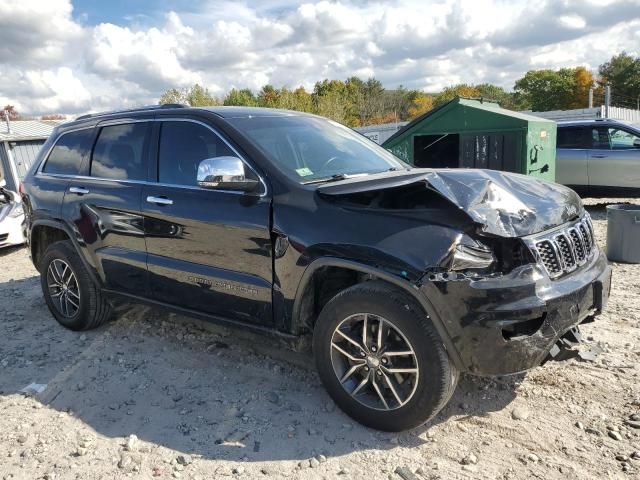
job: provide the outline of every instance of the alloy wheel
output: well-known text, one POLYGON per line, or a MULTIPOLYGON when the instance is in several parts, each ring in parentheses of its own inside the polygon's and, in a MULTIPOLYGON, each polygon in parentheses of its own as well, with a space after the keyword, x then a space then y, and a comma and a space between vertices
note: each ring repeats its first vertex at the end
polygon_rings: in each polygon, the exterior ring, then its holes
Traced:
POLYGON ((405 405, 413 396, 417 388, 419 369, 416 355, 412 346, 404 334, 389 321, 378 315, 367 313, 357 313, 346 318, 335 328, 331 340, 331 360, 334 372, 343 388, 350 396, 360 403, 372 409, 388 411, 397 409, 405 405))
POLYGON ((80 306, 80 294, 79 287, 76 276, 70 266, 64 261, 60 259, 54 259, 49 265, 47 272, 47 286, 50 297, 57 311, 62 315, 68 318, 74 317, 78 311, 80 306))

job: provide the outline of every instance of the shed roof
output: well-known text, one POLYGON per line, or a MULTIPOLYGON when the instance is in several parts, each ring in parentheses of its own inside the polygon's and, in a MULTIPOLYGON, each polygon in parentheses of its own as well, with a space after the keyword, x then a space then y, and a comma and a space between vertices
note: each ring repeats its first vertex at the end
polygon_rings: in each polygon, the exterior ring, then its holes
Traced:
POLYGON ((393 142, 415 128, 428 118, 441 116, 460 105, 489 113, 495 115, 499 115, 512 118, 523 122, 546 123, 555 123, 554 121, 531 115, 502 108, 497 103, 480 99, 475 99, 460 97, 456 98, 429 111, 418 117, 398 131, 391 137, 385 141, 385 145, 393 142))
POLYGON ((36 140, 45 139, 50 135, 55 127, 64 122, 57 120, 14 120, 10 122, 10 131, 8 131, 6 121, 0 121, 0 141, 36 140))

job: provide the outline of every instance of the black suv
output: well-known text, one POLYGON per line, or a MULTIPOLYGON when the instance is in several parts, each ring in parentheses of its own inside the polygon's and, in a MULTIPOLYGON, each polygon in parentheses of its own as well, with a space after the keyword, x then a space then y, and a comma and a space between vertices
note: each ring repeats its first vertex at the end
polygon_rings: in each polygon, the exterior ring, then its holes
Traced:
POLYGON ((192 108, 170 105, 84 116, 56 128, 25 180, 22 190, 31 255, 40 276, 47 305, 59 323, 74 330, 93 329, 108 319, 118 299, 155 304, 178 312, 290 339, 310 334, 319 375, 331 396, 344 411, 364 424, 384 430, 403 430, 425 422, 442 408, 454 392, 460 371, 484 376, 521 372, 540 364, 579 323, 592 320, 602 309, 610 288, 610 267, 595 243, 591 221, 578 196, 568 188, 519 175, 485 170, 436 170, 412 168, 370 140, 334 122, 304 113, 252 108, 192 108))

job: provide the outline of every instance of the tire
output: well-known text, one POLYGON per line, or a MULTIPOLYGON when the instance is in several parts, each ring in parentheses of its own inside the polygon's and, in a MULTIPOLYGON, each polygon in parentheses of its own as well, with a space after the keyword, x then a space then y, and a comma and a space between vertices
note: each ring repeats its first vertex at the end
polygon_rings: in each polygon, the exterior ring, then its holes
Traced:
POLYGON ((111 317, 111 308, 104 296, 92 280, 70 240, 54 242, 46 250, 39 265, 41 274, 41 285, 46 303, 50 311, 59 323, 65 327, 76 331, 93 329, 105 323, 111 317), (68 279, 67 285, 63 284, 68 279), (61 276, 65 278, 60 281, 61 276))
POLYGON ((427 315, 410 296, 388 284, 380 281, 370 281, 353 286, 339 293, 328 302, 320 313, 313 335, 313 350, 319 375, 330 396, 343 411, 363 425, 385 431, 402 431, 422 425, 438 413, 452 396, 460 374, 451 362, 440 338, 427 315), (356 347, 352 340, 362 345, 359 326, 365 325, 363 314, 367 314, 367 351, 356 347), (378 338, 376 324, 382 326, 382 343, 378 338), (404 351, 404 356, 384 356, 404 351), (351 340, 335 331, 340 325, 340 332, 347 334, 351 340), (408 373, 398 373, 397 369, 406 369, 408 373), (353 397, 350 392, 356 392, 358 397, 353 397), (405 343, 410 349, 402 350, 405 343), (379 398, 386 397, 386 404, 379 398), (364 356, 365 360, 354 360, 364 356))

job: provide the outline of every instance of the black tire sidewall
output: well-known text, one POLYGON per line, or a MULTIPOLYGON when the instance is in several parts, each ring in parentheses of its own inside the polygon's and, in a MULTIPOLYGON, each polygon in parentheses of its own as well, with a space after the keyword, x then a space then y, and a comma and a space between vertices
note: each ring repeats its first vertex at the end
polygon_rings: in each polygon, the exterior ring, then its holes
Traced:
POLYGON ((96 295, 92 285, 92 281, 88 275, 84 266, 81 260, 68 241, 62 242, 57 242, 48 247, 40 262, 41 280, 42 289, 46 303, 51 313, 61 325, 72 330, 83 330, 87 328, 87 320, 90 314, 92 297, 96 295), (58 311, 50 295, 47 282, 47 272, 50 264, 54 259, 59 259, 68 264, 76 277, 80 294, 79 309, 73 317, 66 317, 58 311))
POLYGON ((317 369, 323 384, 334 401, 350 416, 359 422, 376 429, 391 431, 401 431, 421 425, 434 416, 449 398, 455 385, 457 377, 455 369, 451 363, 439 337, 426 315, 406 294, 379 282, 367 282, 347 289, 334 297, 321 312, 314 330, 313 346, 317 369), (369 408, 352 398, 343 388, 334 372, 331 360, 331 337, 338 324, 347 317, 358 313, 368 313, 381 316, 394 325, 408 339, 416 354, 419 369, 418 386, 412 398, 406 405, 392 411, 382 411, 369 408))

